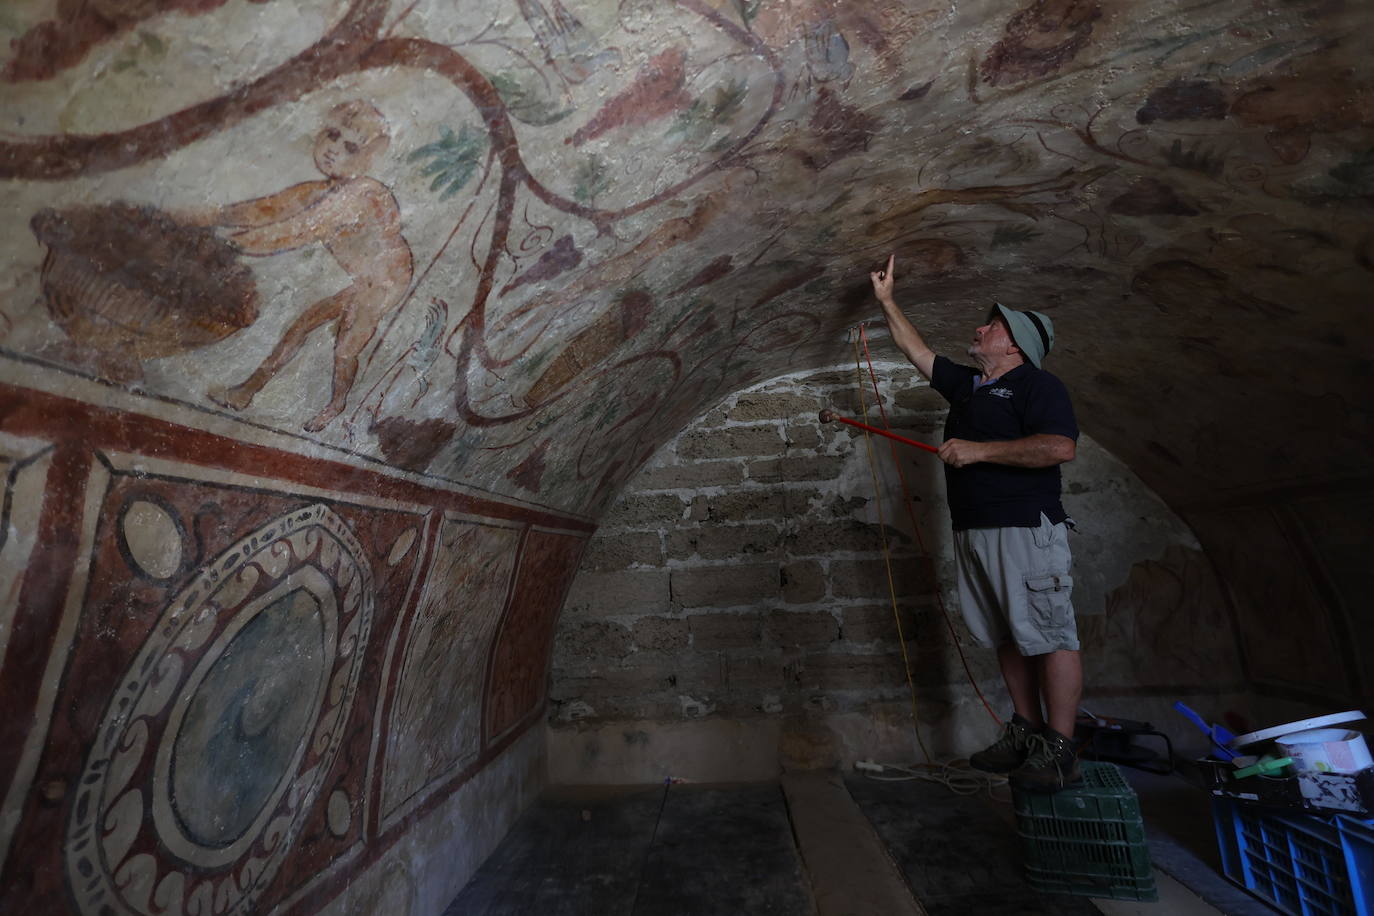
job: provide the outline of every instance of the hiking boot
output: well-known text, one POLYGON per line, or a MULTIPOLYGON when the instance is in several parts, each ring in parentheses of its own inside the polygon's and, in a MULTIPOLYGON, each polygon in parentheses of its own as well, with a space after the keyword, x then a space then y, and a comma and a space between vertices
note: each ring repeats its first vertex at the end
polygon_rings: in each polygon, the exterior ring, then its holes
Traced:
POLYGON ((987 748, 971 755, 968 760, 971 767, 987 772, 1002 774, 1007 774, 1018 768, 1025 762, 1028 752, 1029 739, 1035 735, 1035 730, 1028 720, 1014 713, 1011 720, 1006 723, 1003 734, 997 741, 987 748))
POLYGON ((1036 792, 1054 792, 1082 784, 1082 778, 1074 746, 1071 739, 1046 726, 1041 732, 1030 736, 1027 756, 1024 763, 1010 774, 1009 780, 1014 789, 1036 792))

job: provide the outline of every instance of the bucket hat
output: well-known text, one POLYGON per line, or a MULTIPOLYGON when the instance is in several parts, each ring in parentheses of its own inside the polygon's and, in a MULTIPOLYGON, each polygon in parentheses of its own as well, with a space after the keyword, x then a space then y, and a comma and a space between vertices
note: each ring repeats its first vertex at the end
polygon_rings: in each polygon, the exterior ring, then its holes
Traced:
POLYGON ((1006 323, 1013 341, 1030 363, 1036 368, 1041 368, 1041 362, 1052 348, 1054 341, 1053 323, 1049 317, 1040 312, 1030 310, 1020 311, 1009 308, 996 302, 989 316, 989 320, 999 317, 1006 323))

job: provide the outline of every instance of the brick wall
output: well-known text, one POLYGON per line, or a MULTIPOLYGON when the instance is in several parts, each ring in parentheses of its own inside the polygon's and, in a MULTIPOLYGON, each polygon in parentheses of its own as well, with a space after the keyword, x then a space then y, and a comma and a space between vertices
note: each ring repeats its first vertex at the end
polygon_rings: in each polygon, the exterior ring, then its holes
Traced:
MULTIPOLYGON (((633 482, 593 540, 565 608, 554 659, 553 721, 771 715, 815 708, 857 709, 878 698, 902 698, 907 691, 882 549, 887 542, 907 637, 938 645, 938 617, 932 564, 918 552, 905 513, 885 531, 879 524, 863 434, 838 424, 821 425, 817 412, 828 406, 848 416, 858 415, 853 372, 831 371, 790 378, 734 396, 670 443, 633 482)), ((893 408, 905 432, 930 439, 940 422, 939 413, 915 390, 902 392, 893 408)), ((877 451, 885 488, 898 492, 885 439, 877 451)), ((912 473, 910 481, 924 497, 917 511, 927 513, 930 477, 912 473)), ((884 375, 901 388, 913 380, 910 368, 884 375)), ((938 666, 919 664, 923 677, 945 680, 938 666)), ((888 516, 899 510, 900 497, 883 499, 888 516)))
MULTIPOLYGON (((990 723, 968 682, 938 605, 942 596, 976 678, 999 712, 1007 707, 992 653, 969 645, 954 596, 941 464, 926 453, 872 438, 873 463, 862 431, 817 420, 822 407, 860 419, 855 372, 837 369, 788 376, 731 396, 666 445, 629 485, 591 542, 564 609, 555 646, 549 714, 553 776, 570 781, 652 778, 631 757, 667 773, 687 771, 681 737, 672 742, 674 761, 653 755, 662 730, 727 721, 772 721, 777 738, 760 740, 759 753, 824 762, 874 754, 914 760, 911 703, 883 548, 891 562, 891 579, 926 742, 939 754, 965 751, 988 738, 990 723), (913 512, 907 513, 897 463, 905 471, 913 512)), ((1114 705, 1139 714, 1141 686, 1162 670, 1171 684, 1215 676, 1207 690, 1239 680, 1222 602, 1190 531, 1114 459, 1085 439, 1076 462, 1066 467, 1065 505, 1082 523, 1075 537, 1076 604, 1085 641, 1096 644, 1086 660, 1090 678, 1114 690, 1114 705), (1162 634, 1137 632, 1163 614, 1206 620, 1204 610, 1220 621, 1194 640, 1183 663, 1162 634), (1185 569, 1204 597, 1173 596, 1168 607, 1151 607, 1152 583, 1185 569)), ((945 403, 905 363, 879 365, 880 391, 894 430, 921 441, 939 442, 945 403)), ((864 390, 871 423, 882 426, 868 386, 864 390)), ((698 743, 705 759, 715 739, 698 743)))

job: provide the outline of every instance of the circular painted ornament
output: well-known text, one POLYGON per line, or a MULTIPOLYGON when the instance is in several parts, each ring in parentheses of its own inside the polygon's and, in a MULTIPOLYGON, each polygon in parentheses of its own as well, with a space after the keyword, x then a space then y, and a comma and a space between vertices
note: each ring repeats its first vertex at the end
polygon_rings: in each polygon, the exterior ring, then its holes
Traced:
POLYGON ((67 875, 79 911, 86 914, 250 913, 286 857, 334 762, 357 687, 374 612, 372 574, 362 547, 345 522, 324 505, 314 505, 278 518, 237 542, 207 564, 169 603, 112 696, 76 789, 65 836, 67 875))

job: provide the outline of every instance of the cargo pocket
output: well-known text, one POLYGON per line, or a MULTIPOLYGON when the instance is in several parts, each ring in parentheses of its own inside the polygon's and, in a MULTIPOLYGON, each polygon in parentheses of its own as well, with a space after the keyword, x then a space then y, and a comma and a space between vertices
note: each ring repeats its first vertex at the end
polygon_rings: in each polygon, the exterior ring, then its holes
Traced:
POLYGON ((1072 620, 1072 610, 1071 597, 1073 581, 1069 574, 1029 576, 1025 579, 1032 621, 1044 630, 1055 630, 1065 628, 1072 620))

